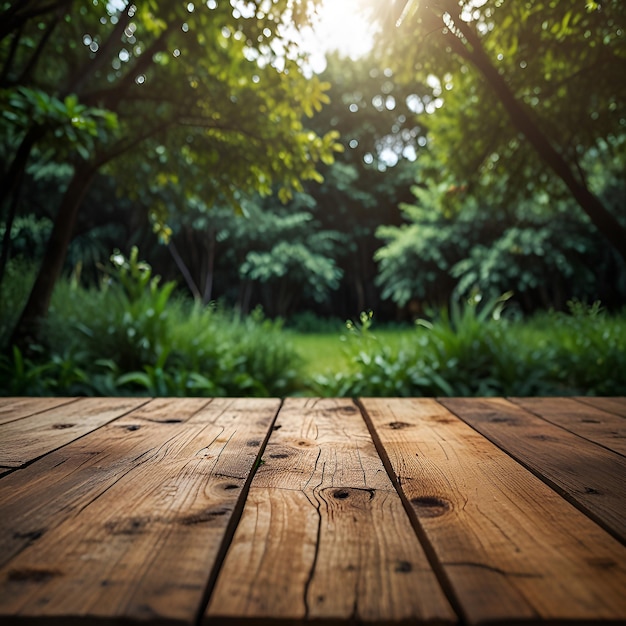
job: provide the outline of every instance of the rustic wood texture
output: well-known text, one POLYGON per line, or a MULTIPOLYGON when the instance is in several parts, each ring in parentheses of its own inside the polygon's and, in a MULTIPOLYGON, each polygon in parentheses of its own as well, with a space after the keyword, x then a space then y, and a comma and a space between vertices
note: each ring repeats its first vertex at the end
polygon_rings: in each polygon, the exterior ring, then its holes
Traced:
POLYGON ((426 622, 451 623, 456 621, 377 453, 358 409, 351 400, 288 399, 280 413, 260 466, 254 479, 242 518, 219 576, 205 615, 206 626, 223 622, 238 623, 245 619, 261 622, 299 623, 311 620, 394 624, 407 619, 416 624, 426 622))
POLYGON ((82 436, 144 404, 147 399, 113 398, 84 398, 74 402, 56 407, 0 425, 0 440, 2 444, 0 451, 0 466, 18 468, 37 458, 82 436))
POLYGON ((0 518, 0 566, 6 564, 15 554, 69 517, 108 490, 131 468, 139 463, 148 450, 159 446, 163 436, 156 427, 145 429, 151 423, 169 423, 184 422, 208 404, 208 400, 154 400, 130 414, 127 420, 115 422, 44 457, 27 467, 0 480, 0 504, 2 511, 0 518), (141 430, 141 435, 130 435, 141 430))
MULTIPOLYGON (((504 399, 446 399, 440 401, 483 435, 499 446, 619 539, 622 543, 626 543, 626 458, 556 426, 504 399)), ((546 406, 552 406, 550 400, 546 398, 546 406)))
POLYGON ((0 481, 0 505, 2 509, 2 557, 9 551, 0 570, 0 619, 4 625, 30 620, 66 622, 72 618, 91 622, 146 621, 161 624, 191 624, 196 620, 209 582, 215 573, 240 511, 251 474, 279 406, 279 400, 159 400, 101 428, 0 481))
POLYGON ((622 455, 626 455, 626 419, 614 414, 570 398, 511 398, 511 401, 526 410, 550 422, 584 438, 607 448, 622 455))
POLYGON ((76 401, 76 398, 37 398, 15 397, 5 397, 0 399, 0 425, 56 407, 69 404, 76 401))
MULTIPOLYGON (((363 399, 362 404, 389 469, 395 474, 414 524, 429 548, 467 622, 471 624, 545 620, 592 623, 607 619, 623 623, 626 619, 626 548, 521 465, 434 400, 363 399)), ((450 404, 460 416, 474 406, 473 401, 459 401, 450 404)), ((498 408, 476 402, 488 411, 487 420, 500 414, 498 408)), ((510 426, 515 438, 523 438, 523 432, 510 426)))
POLYGON ((611 412, 626 418, 626 397, 581 397, 583 396, 575 398, 579 401, 608 412, 611 412))

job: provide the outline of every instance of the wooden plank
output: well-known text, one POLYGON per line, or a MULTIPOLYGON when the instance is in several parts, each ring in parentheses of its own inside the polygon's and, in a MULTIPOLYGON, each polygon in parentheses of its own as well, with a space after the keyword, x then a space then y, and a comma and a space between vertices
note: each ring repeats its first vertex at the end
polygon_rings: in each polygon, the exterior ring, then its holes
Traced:
POLYGON ((3 478, 0 483, 0 566, 4 565, 28 545, 62 522, 76 510, 80 510, 115 484, 130 468, 138 464, 148 452, 161 445, 163 434, 159 429, 149 427, 161 421, 170 424, 185 422, 210 402, 205 399, 184 399, 176 400, 156 399, 142 406, 127 416, 53 452, 18 472, 3 478))
POLYGON ((0 440, 2 444, 0 451, 0 466, 17 468, 88 433, 144 404, 147 399, 117 398, 82 398, 76 402, 58 407, 14 421, 0 425, 0 440))
POLYGON ((583 402, 599 409, 624 417, 626 417, 626 397, 582 397, 575 397, 578 401, 583 402))
MULTIPOLYGON (((155 410, 133 413, 36 462, 25 470, 0 481, 2 520, 7 509, 13 515, 20 508, 22 522, 29 520, 29 507, 47 526, 0 569, 0 620, 7 625, 31 620, 79 623, 146 621, 161 624, 193 624, 201 608, 212 568, 217 565, 243 501, 250 472, 257 459, 281 401, 277 400, 214 400, 199 411, 181 418, 177 412, 178 400, 160 401, 169 416, 163 421, 155 419, 155 410), (64 501, 60 507, 51 499, 40 509, 32 494, 47 489, 57 492, 64 501), (57 465, 48 465, 47 460, 56 456, 57 465), (13 486, 20 487, 14 496, 13 486)), ((30 533, 30 525, 23 529, 17 522, 3 529, 2 536, 30 533)))
POLYGON ((43 398, 17 397, 9 397, 5 398, 0 398, 0 425, 57 407, 76 401, 76 398, 63 398, 59 397, 43 398))
POLYGON ((262 623, 302 623, 309 620, 342 621, 393 624, 405 620, 417 624, 426 622, 453 623, 456 619, 440 587, 377 453, 360 413, 351 400, 287 399, 279 415, 260 467, 254 479, 244 511, 205 614, 205 624, 240 623, 246 620, 262 623))
POLYGON ((579 437, 532 414, 504 399, 441 399, 442 403, 473 427, 525 466, 622 542, 626 544, 626 458, 579 437))
POLYGON ((526 410, 581 437, 605 447, 622 455, 626 455, 626 420, 616 415, 577 401, 570 398, 510 398, 511 401, 526 410))
MULTIPOLYGON (((626 548, 510 457, 434 400, 364 399, 362 403, 386 461, 396 476, 415 525, 423 535, 446 578, 466 621, 471 624, 550 620, 567 623, 574 622, 596 623, 602 620, 626 621, 626 548)), ((458 402, 458 409, 468 406, 458 402)))

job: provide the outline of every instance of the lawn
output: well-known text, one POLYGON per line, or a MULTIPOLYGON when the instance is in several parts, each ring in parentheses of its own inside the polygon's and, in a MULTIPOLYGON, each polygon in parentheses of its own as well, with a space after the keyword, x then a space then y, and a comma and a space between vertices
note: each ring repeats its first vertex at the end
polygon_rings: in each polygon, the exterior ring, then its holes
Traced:
MULTIPOLYGON (((300 333, 293 331, 288 331, 290 340, 298 353, 304 361, 303 371, 306 376, 325 375, 353 369, 352 357, 357 339, 346 330, 342 332, 306 333, 300 333)), ((369 331, 368 336, 368 343, 384 345, 394 352, 398 350, 400 346, 414 335, 414 330, 411 326, 401 329, 384 329, 369 331)))

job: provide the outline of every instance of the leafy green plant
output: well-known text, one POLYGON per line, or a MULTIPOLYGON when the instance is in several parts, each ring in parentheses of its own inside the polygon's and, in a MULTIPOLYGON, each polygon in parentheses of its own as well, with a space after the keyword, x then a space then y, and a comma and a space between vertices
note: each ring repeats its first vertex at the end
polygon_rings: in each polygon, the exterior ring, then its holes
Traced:
POLYGON ((128 257, 116 252, 100 288, 85 289, 73 280, 61 281, 55 293, 49 317, 43 328, 42 345, 35 350, 37 359, 27 360, 17 348, 11 357, 4 357, 0 363, 0 392, 28 395, 55 395, 252 396, 287 395, 302 387, 300 356, 284 334, 282 322, 266 319, 260 309, 245 317, 175 296, 173 283, 162 284, 147 263, 140 261, 138 251, 134 248, 128 257))
POLYGON ((323 395, 366 396, 429 396, 560 395, 589 394, 620 395, 626 392, 623 374, 626 369, 626 316, 608 317, 597 304, 587 307, 578 303, 571 304, 571 314, 553 313, 539 315, 528 320, 508 319, 503 313, 503 308, 510 294, 481 303, 477 298, 439 310, 430 321, 420 320, 412 334, 395 351, 370 332, 370 316, 362 316, 360 325, 351 324, 346 344, 350 353, 350 367, 334 374, 316 377, 316 392, 323 395))

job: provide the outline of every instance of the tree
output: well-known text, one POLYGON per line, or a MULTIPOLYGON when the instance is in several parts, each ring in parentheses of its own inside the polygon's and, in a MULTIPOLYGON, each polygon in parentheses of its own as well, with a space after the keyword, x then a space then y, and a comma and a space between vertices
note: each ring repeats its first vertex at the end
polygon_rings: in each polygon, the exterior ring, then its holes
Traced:
POLYGON ((337 230, 345 236, 344 253, 338 262, 343 270, 342 286, 333 297, 333 314, 345 317, 355 316, 365 309, 375 308, 380 317, 384 305, 374 284, 377 269, 372 256, 381 243, 374 235, 379 224, 399 224, 402 220, 397 204, 412 200, 411 189, 415 175, 415 158, 425 144, 425 128, 416 119, 411 107, 420 97, 432 91, 427 85, 401 85, 385 65, 380 65, 375 57, 367 55, 355 61, 333 54, 328 57, 328 65, 321 78, 332 86, 327 91, 330 101, 310 122, 318 132, 330 128, 337 130, 344 149, 331 165, 322 166, 324 185, 307 185, 307 192, 316 199, 315 215, 325 229, 337 230))
MULTIPOLYGON (((35 1, 3 3, 0 56, 3 93, 1 119, 9 139, 0 196, 6 202, 18 197, 20 180, 30 158, 48 159, 47 149, 71 163, 73 170, 56 215, 43 262, 14 337, 17 342, 33 336, 39 318, 45 315, 55 281, 59 275, 83 199, 96 173, 108 167, 134 181, 133 170, 139 169, 145 178, 133 191, 139 195, 148 184, 176 185, 182 193, 199 194, 209 203, 219 196, 237 203, 240 191, 253 190, 269 193, 275 183, 281 185, 284 199, 292 189, 301 189, 301 179, 319 178, 315 168, 320 159, 331 161, 336 134, 330 132, 321 137, 305 128, 302 118, 320 108, 325 99, 323 82, 306 76, 292 45, 280 31, 282 22, 304 20, 301 3, 292 8, 290 0, 274 0, 271 12, 261 2, 243 2, 235 9, 230 3, 213 0, 199 4, 178 1, 133 3, 95 1, 88 6, 66 1, 44 3, 35 1)), ((156 221, 163 220, 163 213, 155 212, 156 221)), ((129 189, 121 175, 120 187, 129 189)))
POLYGON ((249 241, 243 260, 239 266, 239 275, 250 290, 255 283, 260 286, 263 305, 270 314, 285 317, 293 313, 302 301, 322 303, 328 299, 331 291, 337 290, 342 274, 337 262, 344 239, 339 232, 321 229, 310 210, 316 205, 314 199, 306 194, 298 194, 286 209, 249 205, 247 218, 238 220, 232 233, 234 241, 239 242, 247 237, 249 241), (253 232, 250 225, 256 225, 253 232))
MULTIPOLYGON (((406 223, 400 226, 381 226, 376 233, 386 244, 375 254, 380 270, 377 280, 384 297, 416 314, 427 305, 445 305, 451 297, 468 296, 477 292, 490 299, 512 290, 517 305, 529 313, 539 307, 564 310, 567 300, 574 298, 590 302, 599 299, 608 306, 624 301, 626 272, 617 273, 610 249, 595 237, 586 215, 568 198, 556 202, 545 193, 535 194, 527 201, 508 204, 506 200, 506 185, 494 181, 487 187, 479 200, 465 189, 445 180, 439 183, 431 182, 427 187, 415 186, 415 203, 401 205, 406 223)), ((612 181, 605 171, 604 189, 610 188, 612 181)))
POLYGON ((551 186, 551 193, 559 195, 566 189, 622 258, 626 261, 626 227, 589 186, 585 167, 599 151, 624 157, 622 137, 626 120, 626 83, 615 79, 626 71, 626 5, 619 0, 586 3, 570 0, 559 2, 524 2, 436 0, 432 2, 396 0, 384 14, 385 32, 394 34, 383 47, 387 61, 405 81, 431 81, 436 87, 435 99, 424 101, 424 109, 432 114, 428 124, 434 148, 457 178, 476 181, 485 170, 503 172, 518 198, 528 193, 528 186, 551 186), (551 182, 546 175, 546 166, 552 174, 551 182))

